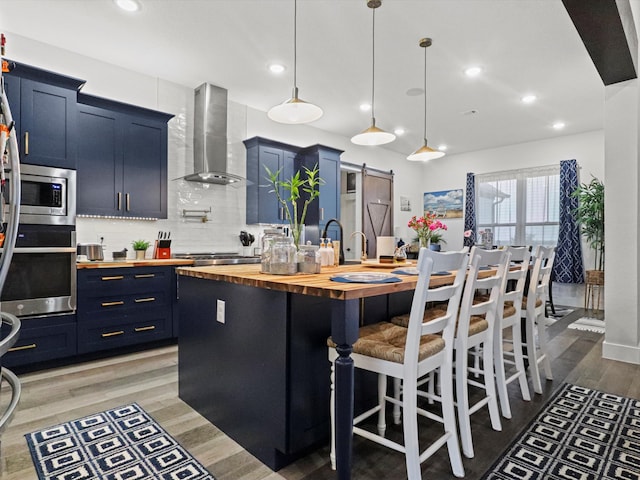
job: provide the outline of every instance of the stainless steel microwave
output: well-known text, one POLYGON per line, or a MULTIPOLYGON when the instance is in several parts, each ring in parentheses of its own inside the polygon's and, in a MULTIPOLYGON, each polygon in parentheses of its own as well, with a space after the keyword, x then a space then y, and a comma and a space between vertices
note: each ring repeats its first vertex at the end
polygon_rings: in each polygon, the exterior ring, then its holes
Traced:
MULTIPOLYGON (((75 225, 76 211, 76 174, 75 170, 24 164, 20 166, 21 177, 20 224, 75 225)), ((12 187, 8 185, 4 192, 5 203, 8 203, 10 197, 8 189, 12 187)), ((5 205, 5 212, 8 212, 9 205, 5 205)))

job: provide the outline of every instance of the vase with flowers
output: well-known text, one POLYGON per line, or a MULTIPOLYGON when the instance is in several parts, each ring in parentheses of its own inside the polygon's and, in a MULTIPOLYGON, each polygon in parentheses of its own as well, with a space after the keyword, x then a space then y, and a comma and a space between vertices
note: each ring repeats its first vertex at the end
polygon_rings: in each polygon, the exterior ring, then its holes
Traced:
POLYGON ((437 219, 435 214, 427 213, 420 217, 413 216, 408 223, 409 227, 416 231, 417 237, 420 247, 424 247, 428 248, 431 242, 437 240, 438 242, 442 242, 442 231, 447 231, 447 226, 439 220, 437 219))

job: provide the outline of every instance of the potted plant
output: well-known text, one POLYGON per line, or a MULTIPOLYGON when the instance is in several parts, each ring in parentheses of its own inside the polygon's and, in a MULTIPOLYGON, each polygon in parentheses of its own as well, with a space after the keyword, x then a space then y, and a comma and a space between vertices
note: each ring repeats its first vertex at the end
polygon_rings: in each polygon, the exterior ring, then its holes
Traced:
POLYGON ((436 219, 436 215, 431 213, 426 213, 421 217, 413 216, 408 223, 408 227, 409 227, 416 231, 417 236, 416 240, 419 244, 419 247, 425 247, 430 248, 431 244, 437 245, 435 244, 445 243, 441 232, 447 230, 447 226, 439 220, 436 219))
POLYGON ((604 234, 604 228, 605 224, 604 215, 604 184, 594 176, 589 184, 582 183, 573 193, 573 196, 577 198, 579 203, 578 207, 575 211, 576 219, 580 226, 582 234, 595 253, 594 270, 586 270, 587 284, 603 285, 604 281, 604 255, 605 251, 604 234))
POLYGON ((302 230, 306 216, 309 204, 319 197, 319 186, 324 184, 324 180, 319 177, 319 168, 317 163, 312 170, 303 166, 306 178, 303 178, 299 169, 291 178, 284 180, 279 179, 281 170, 272 173, 266 165, 267 177, 272 187, 270 191, 276 194, 279 203, 283 206, 286 219, 289 221, 291 232, 296 249, 298 249, 302 230), (281 192, 285 192, 284 196, 281 192))
POLYGON ((132 242, 133 249, 135 250, 136 254, 136 259, 144 259, 145 257, 146 250, 147 250, 150 244, 150 242, 143 240, 137 240, 132 242))

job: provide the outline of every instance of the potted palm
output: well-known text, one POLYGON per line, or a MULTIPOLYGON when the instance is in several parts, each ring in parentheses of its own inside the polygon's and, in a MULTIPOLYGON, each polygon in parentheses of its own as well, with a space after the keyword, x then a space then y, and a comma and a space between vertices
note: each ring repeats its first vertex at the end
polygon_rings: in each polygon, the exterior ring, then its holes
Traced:
POLYGON ((605 252, 604 233, 605 220, 604 219, 604 185, 601 181, 594 177, 589 184, 582 183, 572 194, 578 199, 579 205, 575 211, 576 219, 580 226, 582 234, 591 248, 594 250, 595 255, 594 266, 594 270, 586 270, 587 284, 604 285, 604 256, 605 252))

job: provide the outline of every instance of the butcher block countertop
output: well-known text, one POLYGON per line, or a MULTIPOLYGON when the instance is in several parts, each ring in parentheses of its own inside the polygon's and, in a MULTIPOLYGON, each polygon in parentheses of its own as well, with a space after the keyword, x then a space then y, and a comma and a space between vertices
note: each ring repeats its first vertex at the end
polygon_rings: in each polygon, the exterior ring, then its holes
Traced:
MULTIPOLYGON (((394 293, 416 289, 418 275, 395 275, 403 281, 395 283, 347 283, 332 281, 330 277, 350 272, 379 272, 390 273, 393 268, 373 268, 361 265, 344 265, 336 267, 322 267, 322 272, 317 274, 276 275, 261 273, 259 264, 247 265, 187 267, 181 267, 176 270, 179 275, 226 282, 241 285, 315 296, 326 297, 342 300, 347 300, 394 293)), ((432 277, 432 287, 453 282, 454 274, 442 276, 432 277)), ((398 264, 394 268, 399 268, 416 265, 398 264)))
POLYGON ((77 263, 77 269, 108 268, 135 267, 160 266, 184 266, 193 265, 193 260, 187 259, 151 259, 139 260, 129 259, 131 260, 113 261, 86 261, 77 263))

